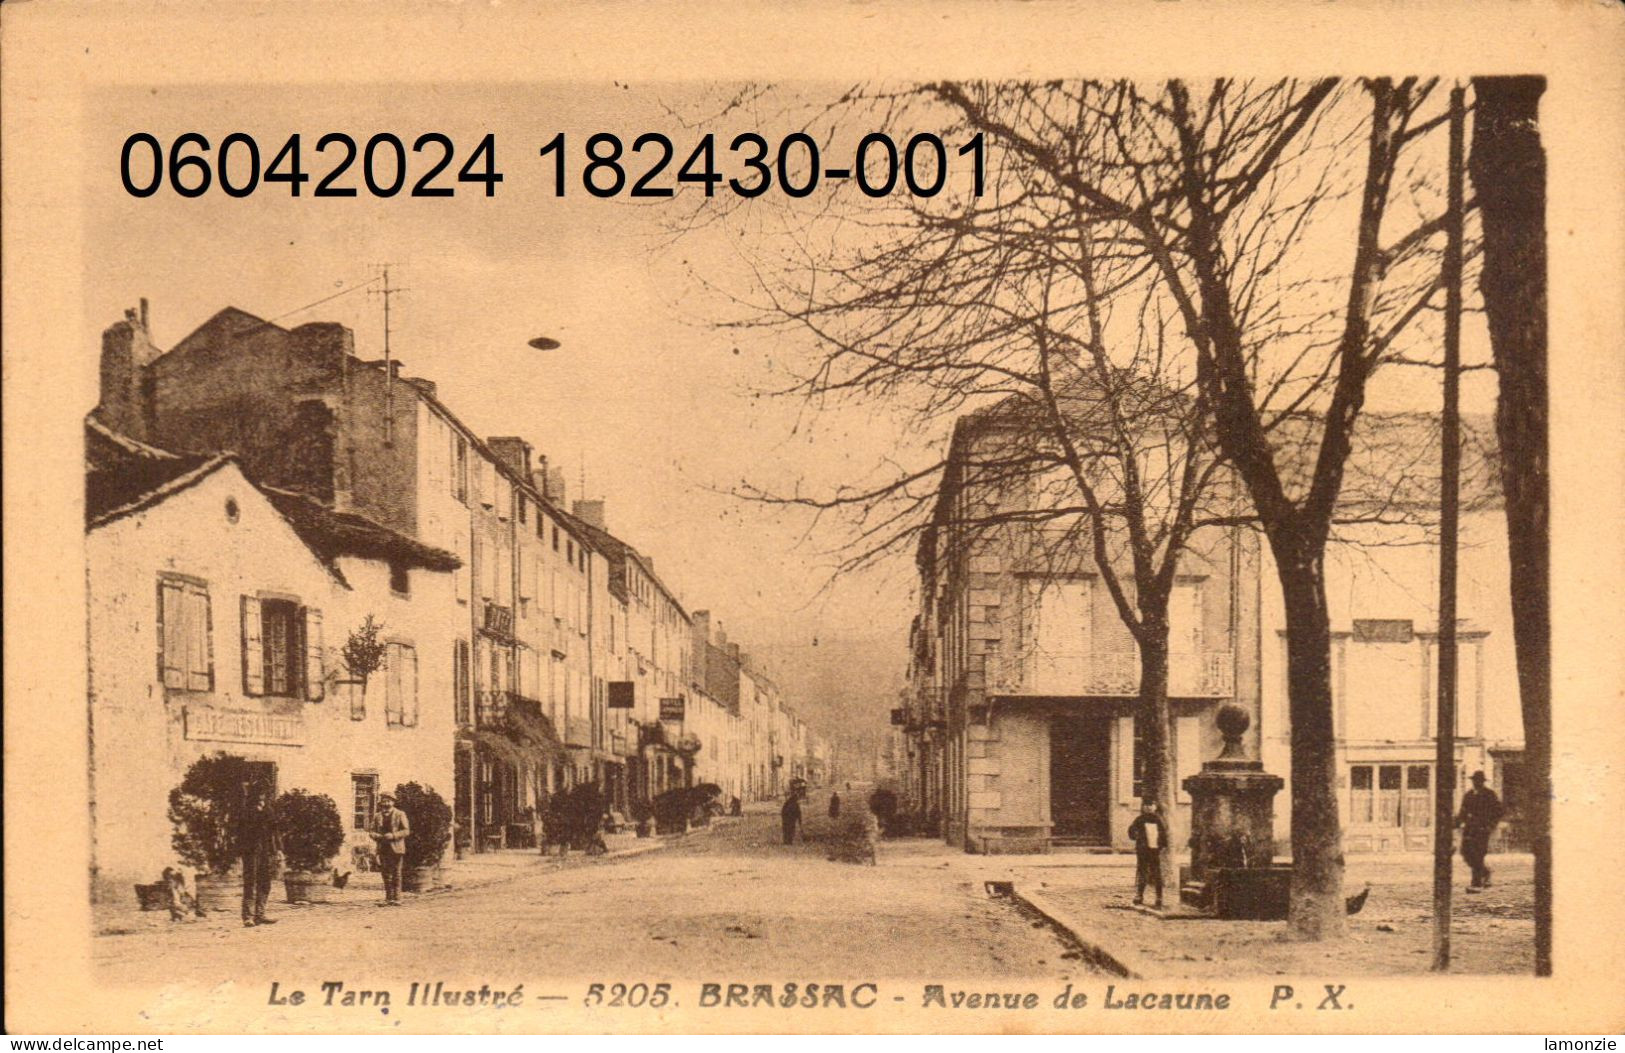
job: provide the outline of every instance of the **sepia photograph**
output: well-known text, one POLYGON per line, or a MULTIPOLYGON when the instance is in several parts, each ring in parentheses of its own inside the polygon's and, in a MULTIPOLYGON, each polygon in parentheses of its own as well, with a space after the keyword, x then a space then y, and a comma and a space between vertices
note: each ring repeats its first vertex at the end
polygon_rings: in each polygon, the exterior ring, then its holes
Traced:
MULTIPOLYGON (((295 12, 208 4, 193 23, 160 6, 140 29, 94 6, 8 15, 8 67, 23 25, 51 46, 6 80, 6 403, 6 431, 8 1032, 213 1033, 1609 1031, 1623 1020, 1612 931, 1619 778, 1620 242, 1618 10, 1546 15, 1595 82, 1542 56, 1515 67, 1517 17, 1486 30, 1492 61, 1420 48, 1458 23, 1441 8, 1411 44, 1227 67, 1183 11, 1183 52, 1138 26, 1126 57, 1056 46, 1057 13, 958 7, 943 54, 986 32, 1051 38, 1041 62, 937 61, 812 32, 863 21, 841 5, 801 13, 825 58, 698 61, 652 22, 616 62, 570 53, 618 21, 561 8, 558 67, 494 46, 504 28, 546 29, 540 7, 472 29, 432 5, 408 9, 455 44, 400 67, 381 37, 334 64, 368 19, 335 7, 330 41, 267 41, 295 12), (437 73, 481 40, 494 47, 482 64, 437 73), (40 100, 72 91, 71 120, 53 121, 40 100), (50 88, 47 54, 83 68, 50 88), (18 602, 52 580, 50 615, 18 602), (18 993, 70 973, 51 999, 18 993)), ((874 26, 922 23, 924 7, 878 8, 874 26)), ((712 18, 700 38, 745 40, 740 26, 712 18)))

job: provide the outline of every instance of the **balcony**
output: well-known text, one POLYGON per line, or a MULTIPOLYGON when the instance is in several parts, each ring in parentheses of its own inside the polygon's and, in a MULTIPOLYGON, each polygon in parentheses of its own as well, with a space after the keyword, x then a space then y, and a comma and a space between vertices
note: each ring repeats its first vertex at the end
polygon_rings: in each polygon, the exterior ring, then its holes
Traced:
MULTIPOLYGON (((1119 653, 1056 653, 988 656, 988 689, 990 693, 1031 696, 1072 696, 1137 697, 1139 692, 1139 655, 1133 652, 1119 653)), ((1230 697, 1234 692, 1232 652, 1205 652, 1169 655, 1169 693, 1170 697, 1207 698, 1230 697)))

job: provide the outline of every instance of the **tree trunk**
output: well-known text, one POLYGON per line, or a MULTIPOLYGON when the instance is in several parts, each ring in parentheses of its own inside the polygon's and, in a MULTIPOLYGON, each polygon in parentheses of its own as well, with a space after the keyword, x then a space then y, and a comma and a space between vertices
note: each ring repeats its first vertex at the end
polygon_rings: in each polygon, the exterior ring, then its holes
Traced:
POLYGON ((1329 616, 1325 591, 1323 545, 1290 542, 1274 544, 1287 624, 1287 668, 1290 721, 1292 890, 1289 921, 1294 937, 1315 941, 1338 936, 1344 931, 1345 909, 1343 894, 1344 863, 1336 785, 1336 743, 1331 686, 1329 616))
POLYGON ((1160 851, 1163 903, 1168 906, 1178 902, 1178 853, 1175 848, 1176 792, 1171 742, 1172 715, 1168 692, 1168 631, 1166 612, 1160 618, 1160 634, 1154 630, 1148 616, 1144 623, 1152 639, 1140 643, 1140 688, 1136 717, 1143 741, 1145 764, 1143 784, 1145 795, 1155 798, 1169 835, 1160 851))
POLYGON ((1479 204, 1484 243, 1480 284, 1500 387, 1496 417, 1509 545, 1514 642, 1523 718, 1528 783, 1525 796, 1534 853, 1536 974, 1552 974, 1550 623, 1547 338, 1547 267, 1544 217, 1546 172, 1538 125, 1538 105, 1545 86, 1543 77, 1475 77, 1476 108, 1470 169, 1479 204))

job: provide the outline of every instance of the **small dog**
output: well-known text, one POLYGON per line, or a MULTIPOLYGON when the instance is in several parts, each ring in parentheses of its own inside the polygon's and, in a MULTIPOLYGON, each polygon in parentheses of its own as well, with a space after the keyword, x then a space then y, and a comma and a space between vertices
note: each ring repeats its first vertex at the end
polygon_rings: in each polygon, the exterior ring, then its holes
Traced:
POLYGON ((166 867, 162 873, 166 902, 172 922, 185 921, 188 916, 205 917, 206 913, 194 894, 187 889, 186 875, 174 867, 166 867))

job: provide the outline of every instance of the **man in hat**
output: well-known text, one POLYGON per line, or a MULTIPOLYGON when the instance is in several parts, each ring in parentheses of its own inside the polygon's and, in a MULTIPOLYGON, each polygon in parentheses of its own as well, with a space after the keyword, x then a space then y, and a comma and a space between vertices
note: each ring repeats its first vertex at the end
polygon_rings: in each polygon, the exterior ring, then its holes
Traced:
POLYGON ((379 798, 379 807, 370 824, 369 834, 376 843, 379 865, 384 881, 386 897, 381 905, 399 905, 401 877, 405 843, 410 831, 408 819, 404 812, 395 809, 393 795, 385 794, 379 798))
POLYGON ((1495 792, 1487 788, 1485 773, 1481 770, 1473 772, 1471 779, 1473 786, 1463 797, 1454 825, 1463 829, 1461 855, 1473 872, 1467 892, 1474 893, 1490 886, 1490 871, 1485 862, 1490 838, 1503 814, 1503 806, 1495 792))
POLYGON ((274 924, 276 920, 265 917, 271 884, 276 871, 280 840, 271 811, 268 788, 258 781, 247 781, 243 788, 243 808, 239 818, 238 835, 243 881, 241 912, 243 927, 274 924))

